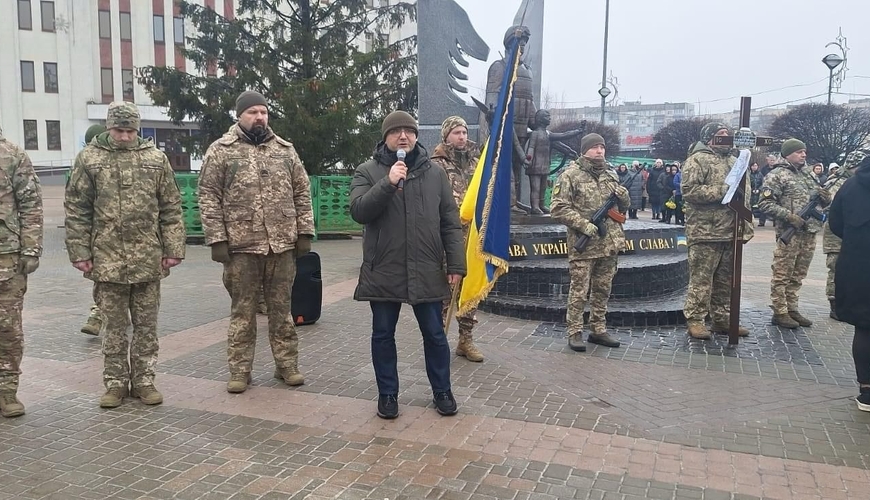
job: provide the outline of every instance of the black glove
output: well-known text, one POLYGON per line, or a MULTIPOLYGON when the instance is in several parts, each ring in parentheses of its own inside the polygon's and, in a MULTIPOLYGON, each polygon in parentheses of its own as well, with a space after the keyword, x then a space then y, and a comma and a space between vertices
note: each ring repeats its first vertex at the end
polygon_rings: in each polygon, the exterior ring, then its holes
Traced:
POLYGON ((218 242, 211 245, 211 259, 216 262, 223 263, 228 263, 230 260, 229 250, 228 246, 228 242, 222 241, 223 242, 218 242))
POLYGON ((311 251, 311 236, 307 235, 300 235, 297 240, 295 248, 295 257, 299 258, 307 254, 311 251))

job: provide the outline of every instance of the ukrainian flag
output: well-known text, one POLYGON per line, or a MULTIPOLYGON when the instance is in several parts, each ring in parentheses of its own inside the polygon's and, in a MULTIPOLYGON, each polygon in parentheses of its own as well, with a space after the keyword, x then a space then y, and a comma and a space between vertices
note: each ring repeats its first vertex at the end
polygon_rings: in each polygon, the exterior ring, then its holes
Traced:
POLYGON ((476 307, 489 293, 500 276, 508 272, 508 253, 510 234, 511 171, 513 140, 513 93, 519 61, 520 42, 515 37, 508 52, 507 62, 488 140, 484 147, 478 164, 460 208, 460 217, 464 224, 470 224, 466 250, 467 274, 464 278, 459 299, 459 313, 463 314, 476 307))

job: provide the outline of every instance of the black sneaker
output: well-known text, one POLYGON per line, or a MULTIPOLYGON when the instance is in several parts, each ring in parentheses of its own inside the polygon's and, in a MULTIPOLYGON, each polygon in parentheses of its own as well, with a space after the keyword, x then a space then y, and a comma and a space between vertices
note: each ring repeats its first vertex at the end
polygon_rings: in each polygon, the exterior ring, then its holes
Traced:
POLYGON ((434 394, 433 401, 439 414, 443 416, 449 416, 457 413, 458 409, 455 399, 450 390, 446 392, 439 392, 434 394))
POLYGON ((870 388, 862 387, 860 390, 860 395, 856 399, 859 410, 866 412, 870 412, 870 388))
POLYGON ((383 419, 394 419, 398 417, 399 412, 397 399, 397 395, 379 395, 377 415, 383 419))

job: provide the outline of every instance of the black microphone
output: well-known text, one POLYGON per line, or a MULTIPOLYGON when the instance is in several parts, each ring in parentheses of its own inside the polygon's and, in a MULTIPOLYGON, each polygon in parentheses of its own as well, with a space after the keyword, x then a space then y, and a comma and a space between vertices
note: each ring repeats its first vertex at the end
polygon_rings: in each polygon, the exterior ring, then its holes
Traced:
MULTIPOLYGON (((398 161, 403 162, 406 156, 406 152, 402 149, 399 149, 396 154, 397 156, 398 161)), ((404 181, 404 179, 400 179, 397 184, 397 190, 399 191, 403 191, 404 181)))

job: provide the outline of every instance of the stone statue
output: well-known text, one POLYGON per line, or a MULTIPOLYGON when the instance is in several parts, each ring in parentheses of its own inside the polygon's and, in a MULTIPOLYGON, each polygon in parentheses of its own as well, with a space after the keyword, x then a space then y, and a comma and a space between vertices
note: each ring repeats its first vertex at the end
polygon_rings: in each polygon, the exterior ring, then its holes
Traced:
MULTIPOLYGON (((534 117, 536 110, 533 92, 533 80, 531 70, 522 61, 524 48, 531 35, 528 29, 524 26, 513 26, 507 30, 504 39, 504 45, 507 49, 514 38, 518 38, 520 42, 520 63, 518 68, 516 81, 513 92, 514 116, 514 138, 512 152, 512 181, 511 202, 512 210, 516 213, 527 213, 529 209, 518 203, 523 169, 527 164, 525 150, 525 145, 529 136, 529 127, 534 117)), ((491 108, 496 108, 499 92, 504 74, 507 61, 503 58, 496 61, 489 67, 488 74, 485 104, 491 108)), ((488 133, 480 135, 482 144, 488 137, 488 133)), ((486 123, 485 119, 481 118, 480 123, 486 123)))
MULTIPOLYGON (((535 113, 533 124, 533 131, 530 136, 526 147, 525 158, 528 163, 525 174, 529 176, 530 190, 530 215, 541 215, 549 212, 549 208, 544 205, 545 194, 547 186, 547 180, 550 173, 551 143, 555 143, 576 137, 582 134, 584 130, 574 130, 558 133, 549 132, 547 128, 552 120, 549 110, 541 109, 535 113)), ((561 152, 559 145, 553 144, 561 152)))
POLYGON ((441 140, 440 134, 441 124, 445 117, 454 115, 463 117, 468 124, 470 135, 478 126, 478 109, 466 104, 463 97, 468 91, 462 83, 468 79, 461 68, 469 66, 468 58, 486 61, 489 55, 489 48, 476 31, 464 10, 453 0, 419 0, 417 4, 418 90, 419 99, 418 118, 420 132, 418 140, 431 151, 441 140))

